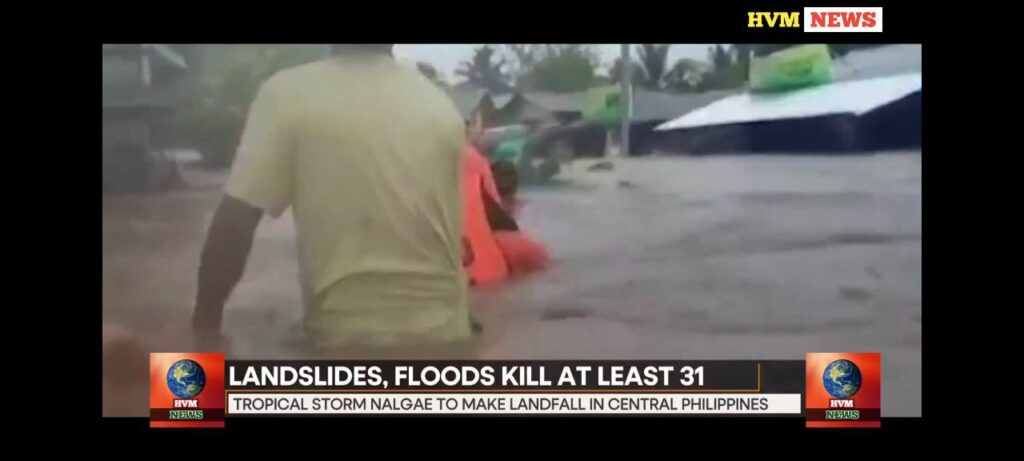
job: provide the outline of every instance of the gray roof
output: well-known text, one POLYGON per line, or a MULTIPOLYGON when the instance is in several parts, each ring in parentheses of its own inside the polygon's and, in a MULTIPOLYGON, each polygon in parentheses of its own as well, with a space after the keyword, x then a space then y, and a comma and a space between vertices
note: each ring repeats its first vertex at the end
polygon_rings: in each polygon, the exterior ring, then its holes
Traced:
POLYGON ((834 82, 882 77, 915 72, 921 72, 922 49, 920 44, 902 44, 898 45, 890 45, 853 51, 842 57, 834 59, 834 82))
POLYGON ((464 118, 468 118, 471 113, 477 108, 483 98, 488 95, 487 91, 479 88, 464 86, 452 88, 449 94, 459 112, 464 118))
POLYGON ((184 69, 188 67, 184 58, 181 54, 164 44, 143 44, 143 48, 153 56, 182 69, 184 69))
MULTIPOLYGON (((733 90, 698 93, 676 94, 634 89, 633 96, 633 120, 637 122, 669 120, 690 111, 737 92, 733 90)), ((522 95, 526 100, 542 108, 552 112, 582 112, 585 100, 584 93, 561 93, 529 92, 522 95)))
POLYGON ((485 97, 490 99, 496 109, 501 109, 517 95, 517 93, 492 92, 474 85, 467 82, 462 82, 451 87, 449 94, 460 113, 464 118, 468 117, 481 103, 485 97))
MULTIPOLYGON (((496 108, 503 108, 518 96, 523 100, 517 116, 521 119, 545 119, 550 116, 546 113, 561 112, 582 112, 585 100, 583 92, 574 93, 527 92, 523 93, 495 95, 478 88, 465 86, 454 88, 451 95, 462 115, 466 117, 478 106, 484 97, 490 97, 496 108)), ((740 92, 739 90, 726 90, 698 93, 683 93, 679 94, 647 91, 642 89, 635 89, 633 93, 633 121, 638 122, 661 121, 673 119, 693 110, 707 105, 715 101, 740 92)))
POLYGON ((657 130, 683 129, 719 125, 815 117, 842 114, 858 116, 921 91, 921 73, 915 72, 898 75, 845 81, 772 94, 743 93, 720 100, 659 126, 657 130))
POLYGON ((522 95, 529 101, 549 111, 556 112, 581 112, 583 104, 582 93, 563 93, 541 92, 527 92, 522 95))
POLYGON ((663 121, 672 119, 726 97, 738 93, 738 90, 724 90, 699 93, 669 93, 655 92, 634 88, 632 105, 633 109, 632 120, 637 122, 663 121))
POLYGON ((515 95, 514 93, 502 94, 494 94, 490 94, 492 101, 497 109, 501 109, 512 100, 515 95))
POLYGON ((513 98, 501 109, 506 112, 506 117, 512 117, 508 121, 522 122, 527 121, 533 121, 542 122, 554 119, 554 111, 537 103, 532 99, 526 97, 521 94, 513 98))
POLYGON ((186 61, 182 54, 165 44, 103 44, 102 47, 104 54, 133 56, 141 52, 154 59, 154 64, 159 65, 166 65, 180 69, 186 69, 188 66, 186 61))
POLYGON ((755 121, 814 116, 838 113, 849 113, 858 114, 893 101, 915 91, 920 91, 921 45, 888 45, 853 51, 833 61, 834 69, 833 83, 771 95, 762 95, 736 91, 734 97, 724 98, 727 94, 720 96, 721 101, 712 100, 679 114, 658 129, 677 129, 755 121))
POLYGON ((104 108, 156 108, 173 106, 172 102, 186 90, 183 77, 187 68, 185 61, 179 54, 166 45, 153 44, 139 45, 105 45, 103 47, 102 77, 102 96, 104 108), (140 63, 142 52, 151 57, 152 69, 153 74, 168 76, 159 83, 146 88, 143 84, 140 63))

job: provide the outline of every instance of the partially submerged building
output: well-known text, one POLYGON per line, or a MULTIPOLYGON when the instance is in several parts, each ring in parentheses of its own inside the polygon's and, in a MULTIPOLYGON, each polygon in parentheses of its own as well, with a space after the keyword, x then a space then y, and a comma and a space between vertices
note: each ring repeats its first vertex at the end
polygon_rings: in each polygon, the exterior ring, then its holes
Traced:
MULTIPOLYGON (((750 92, 747 88, 696 93, 667 93, 633 89, 631 106, 630 155, 643 155, 655 152, 701 154, 726 152, 773 153, 816 153, 857 152, 916 147, 921 145, 921 45, 885 45, 853 51, 830 61, 826 53, 830 76, 827 83, 800 89, 764 93, 750 92)), ((453 92, 453 98, 464 117, 477 119, 487 126, 520 124, 551 126, 536 146, 538 156, 551 149, 568 150, 576 157, 603 157, 618 142, 621 116, 615 87, 605 88, 605 115, 594 117, 588 102, 592 91, 564 94, 532 92, 492 92, 464 87, 453 92)))
MULTIPOLYGON (((518 125, 545 127, 546 133, 538 148, 543 151, 560 142, 577 157, 600 157, 605 155, 611 143, 617 143, 620 124, 617 120, 597 120, 587 117, 589 92, 564 93, 530 92, 494 93, 468 86, 461 86, 452 91, 451 96, 457 108, 468 123, 479 123, 487 127, 518 125)), ((643 155, 649 153, 660 144, 658 140, 663 134, 655 131, 655 127, 687 112, 738 92, 734 90, 715 91, 702 93, 669 93, 635 89, 633 93, 630 155, 643 155)))
POLYGON ((155 189, 174 180, 177 173, 176 166, 163 149, 165 144, 164 127, 173 113, 172 104, 173 97, 180 88, 187 65, 182 55, 168 45, 155 44, 103 45, 103 191, 143 191, 155 189))
POLYGON ((832 83, 794 90, 771 93, 746 92, 724 98, 659 125, 656 130, 665 134, 659 138, 657 149, 662 151, 701 154, 722 152, 795 153, 861 152, 919 147, 921 143, 921 100, 920 45, 892 45, 852 52, 835 62, 835 72, 832 83))
MULTIPOLYGON (((682 114, 703 106, 737 92, 732 90, 716 91, 700 93, 668 93, 637 89, 632 92, 632 113, 630 119, 630 156, 650 154, 657 149, 664 134, 655 130, 656 127, 682 114)), ((601 157, 606 155, 610 147, 619 143, 621 128, 621 115, 616 108, 618 95, 613 90, 608 93, 611 97, 604 108, 613 112, 606 115, 583 114, 583 112, 596 110, 591 108, 582 111, 575 121, 550 131, 540 150, 560 142, 566 142, 576 157, 601 157)))

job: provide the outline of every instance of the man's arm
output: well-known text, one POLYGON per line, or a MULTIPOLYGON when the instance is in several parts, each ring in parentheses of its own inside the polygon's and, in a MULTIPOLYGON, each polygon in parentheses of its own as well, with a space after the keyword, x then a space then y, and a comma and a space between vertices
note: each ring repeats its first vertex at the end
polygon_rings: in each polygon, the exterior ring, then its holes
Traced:
POLYGON ((263 213, 261 209, 252 206, 229 195, 224 195, 213 217, 201 255, 198 279, 198 288, 192 322, 194 330, 200 333, 220 333, 224 305, 230 293, 242 276, 251 249, 255 231, 263 213))
POLYGON ((293 166, 290 153, 291 141, 284 102, 291 100, 280 93, 287 90, 287 82, 278 74, 265 81, 251 104, 229 178, 224 186, 225 194, 214 215, 201 256, 196 302, 192 320, 194 330, 204 339, 219 339, 224 305, 230 293, 242 276, 257 226, 264 211, 275 218, 290 205, 291 199, 293 166))

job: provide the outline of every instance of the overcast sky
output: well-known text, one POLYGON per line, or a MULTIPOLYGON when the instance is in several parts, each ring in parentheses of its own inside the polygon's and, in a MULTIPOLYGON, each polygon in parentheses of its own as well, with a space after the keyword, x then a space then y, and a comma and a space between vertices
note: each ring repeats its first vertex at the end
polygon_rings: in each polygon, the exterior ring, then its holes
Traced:
MULTIPOLYGON (((454 75, 454 71, 460 62, 468 60, 472 57, 473 48, 481 46, 481 44, 399 44, 394 47, 394 52, 397 58, 407 60, 428 62, 444 74, 447 79, 453 83, 457 80, 454 75)), ((682 57, 706 60, 708 44, 672 44, 669 51, 669 64, 682 57)), ((607 69, 620 53, 620 44, 596 44, 596 48, 600 53, 602 61, 602 69, 607 69)), ((636 58, 635 46, 631 51, 631 55, 636 58)))

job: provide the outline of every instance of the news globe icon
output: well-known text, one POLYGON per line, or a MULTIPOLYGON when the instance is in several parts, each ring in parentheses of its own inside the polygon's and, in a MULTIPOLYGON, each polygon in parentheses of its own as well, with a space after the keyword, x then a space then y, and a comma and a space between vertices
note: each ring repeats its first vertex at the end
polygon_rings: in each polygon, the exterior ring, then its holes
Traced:
POLYGON ((849 360, 843 359, 832 361, 825 369, 822 379, 825 390, 832 396, 837 399, 849 399, 859 391, 862 383, 862 376, 861 371, 855 363, 849 360))
POLYGON ((205 387, 206 381, 205 371, 200 364, 193 360, 189 359, 185 359, 175 362, 168 370, 166 378, 168 388, 172 394, 181 399, 192 399, 199 395, 205 387))

